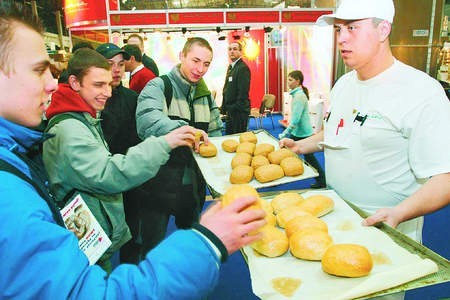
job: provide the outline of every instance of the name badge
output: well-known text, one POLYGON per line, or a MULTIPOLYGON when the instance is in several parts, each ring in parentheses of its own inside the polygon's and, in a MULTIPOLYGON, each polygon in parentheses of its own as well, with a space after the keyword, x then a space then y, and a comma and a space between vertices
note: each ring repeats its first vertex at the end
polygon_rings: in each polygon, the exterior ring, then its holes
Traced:
POLYGON ((228 78, 228 82, 232 82, 232 77, 230 75, 228 78))

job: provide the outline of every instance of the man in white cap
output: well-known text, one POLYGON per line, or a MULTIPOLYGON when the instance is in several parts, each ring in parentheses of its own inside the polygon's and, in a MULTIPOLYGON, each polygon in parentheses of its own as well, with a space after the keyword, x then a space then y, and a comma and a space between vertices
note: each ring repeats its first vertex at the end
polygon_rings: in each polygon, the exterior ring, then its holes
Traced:
POLYGON ((321 16, 317 21, 317 25, 334 25, 339 50, 344 63, 353 70, 340 78, 331 91, 330 114, 326 120, 324 131, 307 139, 295 142, 288 139, 281 140, 279 145, 288 147, 299 153, 310 153, 325 149, 326 182, 343 198, 352 202, 370 214, 364 221, 364 225, 373 225, 382 221, 420 242, 424 215, 450 204, 450 104, 440 84, 428 75, 393 58, 389 43, 389 37, 395 12, 392 0, 342 0, 335 14, 321 16))

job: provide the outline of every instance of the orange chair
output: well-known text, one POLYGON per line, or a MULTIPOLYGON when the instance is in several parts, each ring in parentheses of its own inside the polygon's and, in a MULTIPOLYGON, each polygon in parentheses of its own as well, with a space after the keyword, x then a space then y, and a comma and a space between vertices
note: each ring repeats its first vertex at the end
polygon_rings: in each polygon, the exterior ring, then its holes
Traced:
POLYGON ((276 99, 275 95, 271 94, 265 94, 262 99, 261 104, 259 108, 252 108, 249 115, 249 124, 251 119, 254 119, 257 128, 264 128, 263 123, 263 118, 270 116, 272 123, 273 130, 275 128, 272 114, 274 110, 275 101, 276 99))

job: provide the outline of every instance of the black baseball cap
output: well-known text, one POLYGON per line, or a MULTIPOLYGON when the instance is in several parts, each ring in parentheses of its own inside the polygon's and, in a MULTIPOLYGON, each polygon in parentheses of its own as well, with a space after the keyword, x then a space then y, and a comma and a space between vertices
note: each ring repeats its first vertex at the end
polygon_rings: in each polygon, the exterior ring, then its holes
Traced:
POLYGON ((102 55, 107 59, 110 59, 115 56, 119 54, 122 54, 124 59, 126 60, 130 60, 130 55, 125 51, 116 45, 112 43, 105 43, 103 44, 102 44, 96 48, 96 51, 102 55))

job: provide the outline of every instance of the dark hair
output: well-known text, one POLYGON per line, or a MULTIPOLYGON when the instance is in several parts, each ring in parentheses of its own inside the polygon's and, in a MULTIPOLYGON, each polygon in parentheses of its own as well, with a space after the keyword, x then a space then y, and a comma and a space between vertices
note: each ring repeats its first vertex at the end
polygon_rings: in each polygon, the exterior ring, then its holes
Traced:
POLYGON ((95 50, 94 49, 93 45, 90 42, 84 41, 80 42, 79 42, 73 45, 72 49, 72 53, 76 52, 76 50, 83 48, 87 48, 91 49, 95 50))
POLYGON ((198 45, 198 46, 206 48, 212 53, 213 51, 208 41, 203 38, 199 37, 191 37, 193 38, 188 38, 183 48, 182 52, 185 57, 187 54, 191 49, 194 45, 198 45))
POLYGON ((304 77, 301 71, 299 70, 294 70, 288 74, 288 76, 295 79, 295 80, 299 80, 300 83, 304 92, 308 99, 309 99, 309 92, 307 88, 303 85, 304 77))
POLYGON ((101 68, 110 71, 111 67, 107 59, 100 54, 96 51, 88 48, 81 48, 76 51, 69 60, 68 65, 67 71, 69 76, 72 75, 76 76, 79 81, 81 82, 83 78, 88 72, 91 67, 101 68))
POLYGON ((16 29, 21 26, 36 32, 42 36, 44 30, 42 25, 36 16, 32 15, 31 11, 24 6, 14 2, 1 1, 0 6, 0 71, 7 74, 14 72, 14 67, 12 64, 11 56, 13 53, 13 41, 16 29))
POLYGON ((124 46, 121 48, 131 56, 135 56, 134 57, 137 62, 141 62, 142 60, 142 53, 140 49, 137 45, 132 45, 128 44, 124 46))

